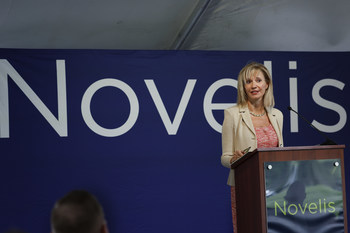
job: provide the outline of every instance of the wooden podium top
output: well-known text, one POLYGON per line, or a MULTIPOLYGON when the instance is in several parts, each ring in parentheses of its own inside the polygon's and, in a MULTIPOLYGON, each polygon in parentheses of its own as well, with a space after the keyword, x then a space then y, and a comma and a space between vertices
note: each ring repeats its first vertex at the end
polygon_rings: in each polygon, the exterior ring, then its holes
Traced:
POLYGON ((294 152, 311 150, 313 151, 318 150, 316 151, 324 150, 343 149, 345 148, 345 145, 317 145, 315 146, 300 146, 286 147, 282 147, 262 148, 258 148, 253 151, 248 153, 237 160, 231 165, 231 168, 234 169, 244 162, 245 161, 255 155, 256 153, 261 152, 283 152, 294 152))
POLYGON ((329 149, 344 149, 345 147, 345 145, 318 145, 314 146, 301 146, 285 147, 281 147, 263 148, 258 148, 251 153, 253 153, 256 151, 288 151, 293 150, 291 151, 300 150, 313 150, 318 149, 316 150, 329 149))

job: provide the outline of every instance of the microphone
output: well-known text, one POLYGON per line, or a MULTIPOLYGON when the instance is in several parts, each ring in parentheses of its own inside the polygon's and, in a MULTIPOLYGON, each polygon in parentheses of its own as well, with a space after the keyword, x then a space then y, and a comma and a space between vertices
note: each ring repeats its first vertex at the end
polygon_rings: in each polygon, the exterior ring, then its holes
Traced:
POLYGON ((336 145, 338 144, 334 142, 334 141, 330 139, 322 132, 307 120, 300 114, 289 106, 288 105, 288 109, 289 111, 293 111, 295 113, 309 125, 320 133, 320 134, 327 140, 320 144, 321 145, 336 145))

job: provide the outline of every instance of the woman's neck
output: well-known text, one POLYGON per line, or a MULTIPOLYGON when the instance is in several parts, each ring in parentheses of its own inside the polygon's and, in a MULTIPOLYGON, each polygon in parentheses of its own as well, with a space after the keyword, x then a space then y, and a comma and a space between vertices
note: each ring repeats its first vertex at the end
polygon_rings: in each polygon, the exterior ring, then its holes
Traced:
POLYGON ((265 109, 262 102, 260 100, 259 102, 255 102, 255 103, 248 102, 248 109, 252 112, 261 113, 259 112, 264 112, 265 110, 265 109))

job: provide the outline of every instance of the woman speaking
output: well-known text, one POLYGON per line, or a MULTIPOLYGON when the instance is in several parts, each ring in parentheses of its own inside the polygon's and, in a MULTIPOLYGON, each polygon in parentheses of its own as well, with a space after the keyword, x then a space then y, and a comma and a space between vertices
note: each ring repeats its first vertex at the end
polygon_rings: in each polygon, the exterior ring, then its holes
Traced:
POLYGON ((264 65, 256 62, 252 62, 243 67, 238 76, 238 86, 237 105, 227 109, 224 111, 225 115, 222 130, 222 150, 221 161, 222 165, 230 169, 228 183, 231 187, 231 197, 232 215, 234 232, 237 233, 237 219, 235 193, 235 189, 234 172, 230 165, 236 160, 241 157, 247 148, 250 152, 257 148, 270 147, 283 147, 283 141, 282 133, 283 123, 283 114, 277 109, 273 108, 275 103, 274 101, 272 80, 269 72, 264 65))

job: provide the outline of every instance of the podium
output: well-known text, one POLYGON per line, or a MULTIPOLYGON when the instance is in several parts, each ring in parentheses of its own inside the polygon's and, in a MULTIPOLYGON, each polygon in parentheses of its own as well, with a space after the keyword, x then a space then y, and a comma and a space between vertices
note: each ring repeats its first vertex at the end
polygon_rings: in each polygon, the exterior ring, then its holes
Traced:
POLYGON ((347 220, 344 163, 344 145, 329 145, 323 146, 284 147, 276 148, 261 148, 247 154, 231 165, 235 172, 235 179, 237 210, 237 227, 239 233, 278 233, 293 232, 300 233, 315 232, 319 233, 326 232, 347 232, 347 220))

